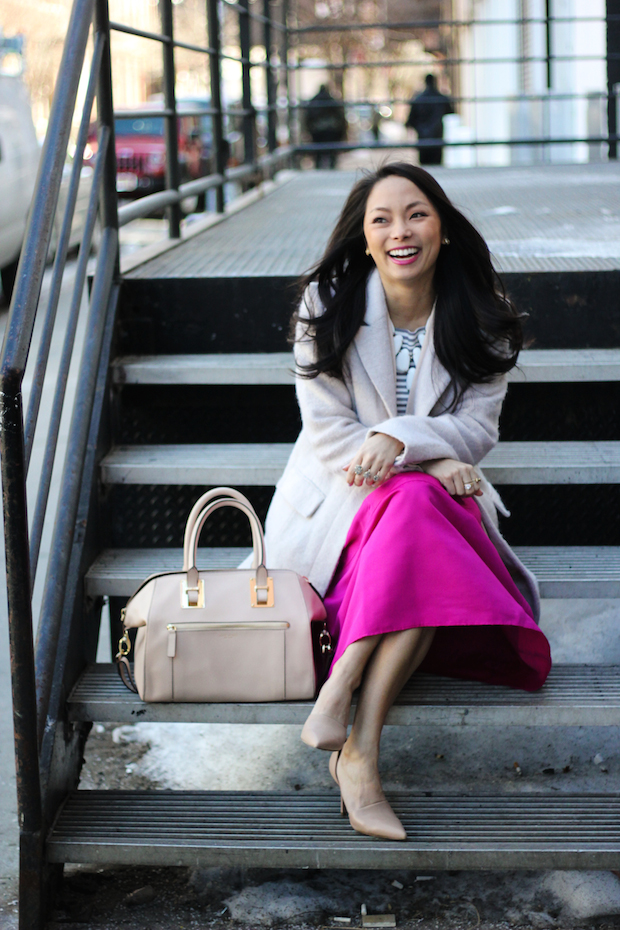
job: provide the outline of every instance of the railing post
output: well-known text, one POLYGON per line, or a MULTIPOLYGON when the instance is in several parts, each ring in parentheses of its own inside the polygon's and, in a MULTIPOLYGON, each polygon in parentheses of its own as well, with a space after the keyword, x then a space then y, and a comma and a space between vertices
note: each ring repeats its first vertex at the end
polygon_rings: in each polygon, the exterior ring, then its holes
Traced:
MULTIPOLYGON (((212 118, 213 124, 213 141, 215 168, 215 173, 224 175, 226 164, 223 143, 223 126, 221 92, 221 42, 218 0, 207 0, 208 34, 208 44, 212 51, 209 56, 211 106, 214 111, 212 118)), ((216 187, 216 212, 224 212, 224 194, 223 185, 216 187)))
POLYGON ((276 92, 273 71, 271 61, 271 23, 270 0, 263 0, 264 30, 265 62, 265 71, 268 109, 267 113, 268 127, 267 137, 269 154, 273 152, 277 146, 275 114, 276 92))
POLYGON ((21 390, 18 377, 2 376, 2 428, 0 432, 0 450, 7 572, 7 593, 10 622, 9 627, 16 767, 16 778, 20 839, 20 930, 39 930, 43 923, 42 867, 43 863, 42 806, 38 752, 31 598, 27 523, 25 451, 23 440, 23 418, 21 390))
POLYGON ((288 135, 288 144, 291 145, 293 141, 292 126, 292 114, 290 94, 289 71, 289 0, 283 0, 282 15, 283 27, 282 58, 281 65, 283 69, 284 80, 287 108, 287 116, 286 116, 288 135))
MULTIPOLYGON (((180 170, 178 148, 178 136, 179 130, 176 109, 175 77, 173 13, 171 0, 160 0, 162 34, 168 37, 170 41, 163 43, 164 106, 173 113, 165 118, 166 170, 166 185, 168 189, 178 190, 180 183, 180 170)), ((167 207, 170 238, 180 238, 180 230, 181 208, 178 202, 167 207)))
POLYGON ((240 4, 243 9, 239 14, 239 23, 240 45, 242 64, 242 105, 244 110, 243 123, 244 145, 244 162, 251 165, 255 160, 255 111, 252 104, 250 52, 251 44, 250 39, 249 0, 240 0, 240 4))
MULTIPOLYGON (((96 33, 102 33, 107 37, 104 45, 97 89, 97 117, 99 129, 106 126, 108 130, 108 141, 104 157, 104 165, 101 184, 100 207, 101 224, 104 229, 108 227, 118 230, 118 198, 116 188, 116 172, 115 133, 112 87, 110 36, 108 0, 95 0, 94 29, 96 33)), ((117 260, 116 275, 120 271, 117 260)))
POLYGON ((618 131, 617 108, 617 86, 620 81, 620 20, 611 18, 620 15, 620 0, 606 0, 606 32, 607 84, 607 123, 609 140, 608 145, 608 159, 617 159, 618 144, 615 138, 618 131))

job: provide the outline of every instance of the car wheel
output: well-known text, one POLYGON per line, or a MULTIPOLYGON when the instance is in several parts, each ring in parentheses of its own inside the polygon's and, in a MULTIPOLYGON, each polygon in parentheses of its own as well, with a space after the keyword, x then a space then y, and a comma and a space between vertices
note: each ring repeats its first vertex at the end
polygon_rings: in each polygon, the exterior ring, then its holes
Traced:
POLYGON ((19 257, 0 270, 0 278, 2 283, 2 287, 6 301, 10 302, 15 282, 19 259, 19 257))

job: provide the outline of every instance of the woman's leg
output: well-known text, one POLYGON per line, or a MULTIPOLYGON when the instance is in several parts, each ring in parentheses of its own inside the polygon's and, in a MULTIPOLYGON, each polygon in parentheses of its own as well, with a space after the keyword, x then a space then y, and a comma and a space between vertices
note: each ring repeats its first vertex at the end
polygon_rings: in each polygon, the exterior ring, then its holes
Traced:
POLYGON ((324 684, 317 698, 313 712, 325 714, 341 722, 346 726, 348 724, 351 702, 353 693, 360 685, 365 668, 381 639, 381 634, 363 638, 350 644, 337 662, 333 666, 330 676, 324 684))
POLYGON ((341 754, 338 764, 338 777, 348 805, 356 809, 381 800, 383 796, 378 767, 379 748, 381 733, 387 713, 406 682, 423 660, 429 649, 435 632, 434 628, 416 628, 384 634, 370 657, 363 678, 353 726, 341 754))

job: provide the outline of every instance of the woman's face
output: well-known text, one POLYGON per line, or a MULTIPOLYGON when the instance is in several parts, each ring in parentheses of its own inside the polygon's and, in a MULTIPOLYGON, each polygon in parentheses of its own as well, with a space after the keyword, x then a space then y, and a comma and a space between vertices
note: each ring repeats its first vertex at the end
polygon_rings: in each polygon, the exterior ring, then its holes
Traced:
POLYGON ((431 282, 441 244, 442 235, 440 218, 436 209, 420 189, 411 181, 401 176, 393 175, 378 181, 371 191, 367 201, 363 229, 368 248, 380 274, 383 285, 431 282))

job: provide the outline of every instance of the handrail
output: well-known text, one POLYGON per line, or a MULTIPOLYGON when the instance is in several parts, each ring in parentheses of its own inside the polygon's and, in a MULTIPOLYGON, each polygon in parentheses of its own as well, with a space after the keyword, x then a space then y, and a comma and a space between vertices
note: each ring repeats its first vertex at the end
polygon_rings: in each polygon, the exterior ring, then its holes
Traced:
POLYGON ((37 701, 39 725, 39 739, 42 739, 46 722, 47 708, 51 691, 63 602, 75 527, 75 522, 81 487, 81 477, 90 424, 99 359, 106 316, 105 312, 111 293, 118 256, 118 231, 108 226, 103 232, 96 273, 93 282, 85 345, 77 383, 75 407, 71 424, 61 488, 61 497, 56 517, 45 585, 45 590, 35 648, 35 661, 37 673, 37 701))
POLYGON ((15 289, 11 303, 0 363, 0 383, 10 375, 18 377, 20 385, 25 370, 47 254, 69 138, 71 123, 92 16, 94 0, 74 4, 67 32, 67 37, 50 115, 49 127, 41 155, 33 199, 33 205, 18 268, 15 289))
POLYGON ((40 295, 44 270, 60 188, 71 124, 93 14, 94 0, 84 0, 73 4, 52 106, 48 131, 41 155, 35 188, 35 194, 19 263, 0 360, 0 454, 6 558, 6 568, 17 785, 18 815, 20 831, 20 926, 39 928, 43 923, 42 866, 44 821, 38 747, 31 591, 26 490, 26 453, 23 428, 22 387, 40 295))
POLYGON ((238 181, 266 171, 272 168, 280 162, 289 160, 296 151, 295 147, 289 146, 278 149, 270 155, 263 156, 254 163, 226 169, 223 174, 212 174, 180 185, 178 191, 170 189, 143 197, 129 204, 121 206, 118 211, 119 221, 119 226, 124 226, 136 219, 147 216, 153 212, 166 207, 174 203, 179 203, 189 197, 198 195, 209 189, 221 188, 226 181, 238 181))
POLYGON ((25 446, 26 470, 28 471, 47 363, 62 283, 74 211, 78 195, 84 152, 87 141, 91 113, 95 95, 97 79, 103 52, 105 37, 101 33, 96 38, 82 118, 78 133, 69 189, 60 235, 58 240, 49 299, 37 359, 26 420, 25 433, 25 446))
POLYGON ((72 356, 94 230, 97 217, 98 195, 110 137, 109 128, 103 127, 100 132, 98 149, 102 156, 96 163, 89 201, 83 239, 80 249, 68 318, 66 333, 56 380, 57 387, 52 406, 39 484, 30 534, 30 558, 33 588, 35 579, 54 463, 69 371, 72 356))

